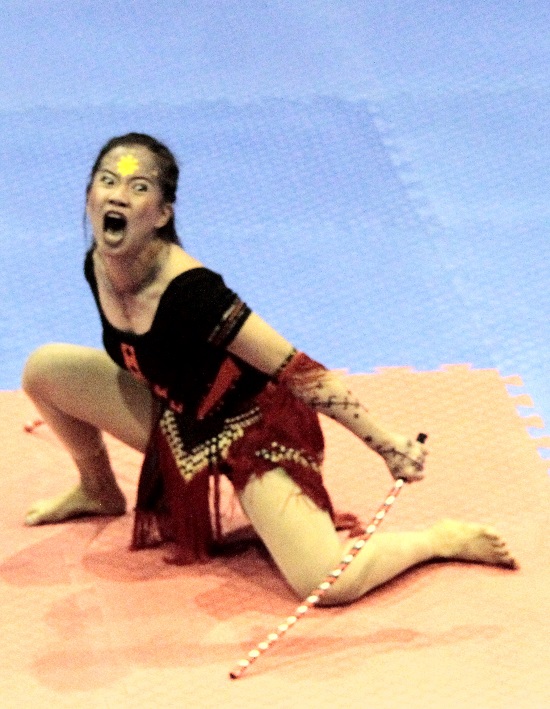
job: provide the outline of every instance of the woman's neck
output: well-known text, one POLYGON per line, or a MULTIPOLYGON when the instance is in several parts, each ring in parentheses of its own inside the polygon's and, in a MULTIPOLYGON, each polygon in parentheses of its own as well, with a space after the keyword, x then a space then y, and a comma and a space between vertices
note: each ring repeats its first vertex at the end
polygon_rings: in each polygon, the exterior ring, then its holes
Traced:
POLYGON ((128 258, 108 256, 97 252, 95 256, 106 286, 116 295, 120 297, 136 295, 144 290, 157 280, 167 261, 170 251, 170 244, 165 241, 158 239, 152 242, 137 255, 128 258))

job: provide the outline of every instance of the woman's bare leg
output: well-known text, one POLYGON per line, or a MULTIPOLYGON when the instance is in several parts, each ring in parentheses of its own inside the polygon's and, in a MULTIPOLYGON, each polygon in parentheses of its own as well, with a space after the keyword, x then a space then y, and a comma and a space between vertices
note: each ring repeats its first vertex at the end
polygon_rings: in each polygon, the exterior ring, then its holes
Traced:
POLYGON ((148 389, 114 364, 105 352, 91 348, 62 344, 52 344, 41 347, 30 356, 23 374, 23 387, 47 423, 71 454, 80 473, 80 485, 59 497, 37 502, 30 508, 25 521, 30 525, 59 521, 83 514, 124 514, 127 504, 114 476, 101 432, 106 431, 137 450, 145 451, 156 412, 156 405, 148 389))
MULTIPOLYGON (((260 477, 253 477, 239 496, 244 510, 284 576, 300 598, 305 598, 341 560, 346 550, 352 546, 352 540, 343 545, 328 514, 320 509, 304 495, 282 468, 278 468, 260 477)), ((493 529, 482 525, 446 520, 424 531, 396 533, 379 532, 372 537, 341 576, 323 597, 322 603, 328 605, 350 602, 415 565, 436 558, 443 558, 503 565, 513 568, 515 564, 504 543, 493 529)))

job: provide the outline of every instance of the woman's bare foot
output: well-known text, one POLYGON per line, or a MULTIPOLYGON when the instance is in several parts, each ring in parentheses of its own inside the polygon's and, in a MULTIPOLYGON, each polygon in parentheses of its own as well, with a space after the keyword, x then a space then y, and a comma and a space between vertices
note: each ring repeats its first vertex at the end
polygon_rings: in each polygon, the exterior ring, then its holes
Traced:
POLYGON ((80 485, 70 491, 57 497, 38 501, 31 507, 25 518, 25 524, 29 526, 52 523, 56 523, 82 516, 95 515, 119 516, 126 513, 126 501, 122 493, 118 488, 110 497, 95 497, 85 492, 80 485))
POLYGON ((443 520, 433 525, 430 530, 434 539, 434 548, 437 557, 505 566, 512 569, 518 568, 518 564, 508 550, 506 544, 495 529, 489 526, 452 520, 443 520))

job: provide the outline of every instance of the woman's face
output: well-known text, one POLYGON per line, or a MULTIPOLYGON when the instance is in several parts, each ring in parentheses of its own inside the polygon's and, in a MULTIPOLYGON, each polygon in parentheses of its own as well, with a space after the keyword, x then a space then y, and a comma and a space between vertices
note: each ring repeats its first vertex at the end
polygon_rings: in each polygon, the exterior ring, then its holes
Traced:
POLYGON ((157 238, 157 230, 166 224, 173 214, 172 205, 164 201, 158 179, 159 174, 154 155, 144 146, 118 146, 105 155, 93 177, 87 199, 87 213, 91 223, 96 247, 102 254, 116 256, 135 256, 153 240, 157 238))

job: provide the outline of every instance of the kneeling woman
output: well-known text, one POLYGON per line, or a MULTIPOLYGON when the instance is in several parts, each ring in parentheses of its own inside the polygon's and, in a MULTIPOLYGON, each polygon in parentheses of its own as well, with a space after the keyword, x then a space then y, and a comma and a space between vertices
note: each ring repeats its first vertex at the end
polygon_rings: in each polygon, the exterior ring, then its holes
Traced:
MULTIPOLYGON (((92 169, 86 195, 87 213, 93 229, 93 244, 85 259, 85 274, 94 295, 103 327, 104 351, 72 345, 49 344, 31 354, 24 371, 23 386, 46 421, 71 454, 80 473, 80 485, 60 497, 35 503, 26 516, 27 525, 57 522, 84 514, 120 515, 126 511, 126 501, 116 481, 102 437, 103 430, 145 454, 139 485, 133 544, 137 548, 168 540, 176 543, 181 564, 207 559, 220 534, 219 508, 211 515, 209 504, 209 479, 224 474, 231 480, 245 512, 290 586, 302 598, 339 562, 345 550, 336 531, 332 506, 321 476, 323 441, 317 414, 333 417, 383 457, 392 475, 410 482, 421 479, 426 451, 424 444, 382 429, 340 378, 295 348, 248 307, 218 276, 183 250, 176 235, 173 210, 179 169, 169 149, 148 135, 130 134, 110 140, 101 150, 92 169)), ((323 598, 324 603, 350 602, 413 565, 434 558, 464 559, 513 567, 515 563, 494 529, 478 525, 445 520, 421 532, 378 534, 363 548, 352 565, 323 598)))

